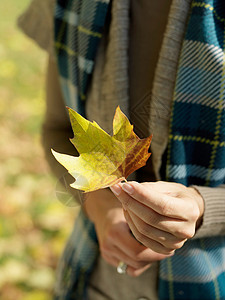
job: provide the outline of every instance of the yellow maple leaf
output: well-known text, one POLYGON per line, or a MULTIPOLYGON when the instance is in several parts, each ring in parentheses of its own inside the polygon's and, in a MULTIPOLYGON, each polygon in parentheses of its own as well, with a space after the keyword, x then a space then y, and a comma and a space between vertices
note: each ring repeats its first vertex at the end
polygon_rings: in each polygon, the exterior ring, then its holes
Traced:
POLYGON ((58 162, 62 164, 75 179, 75 182, 71 184, 71 187, 88 192, 108 187, 124 180, 133 172, 146 164, 146 162, 150 155, 148 151, 151 141, 152 136, 142 139, 141 139, 134 133, 133 128, 126 116, 122 112, 118 106, 115 113, 113 121, 113 136, 111 136, 104 131, 96 122, 90 122, 84 118, 75 111, 69 108, 69 114, 72 127, 74 133, 74 137, 71 141, 79 153, 80 155, 77 157, 59 153, 53 150, 52 152, 58 162))

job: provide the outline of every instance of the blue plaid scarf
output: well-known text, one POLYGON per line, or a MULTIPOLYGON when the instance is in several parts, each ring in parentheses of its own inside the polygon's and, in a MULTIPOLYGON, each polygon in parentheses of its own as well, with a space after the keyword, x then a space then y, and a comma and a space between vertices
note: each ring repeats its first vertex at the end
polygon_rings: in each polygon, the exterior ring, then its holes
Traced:
MULTIPOLYGON (((193 185, 208 186, 214 187, 225 183, 225 60, 225 2, 218 0, 209 0, 207 1, 193 1, 186 33, 181 52, 174 95, 169 138, 167 164, 167 180, 181 183, 187 186, 193 185)), ((163 260, 160 264, 160 272, 159 293, 160 299, 205 299, 225 299, 225 267, 224 263, 225 247, 225 236, 220 237, 190 240, 171 258, 163 260)))
POLYGON ((54 45, 60 74, 61 85, 66 104, 68 106, 79 112, 80 114, 85 115, 85 101, 88 85, 93 71, 94 61, 100 39, 101 39, 109 6, 110 0, 57 0, 55 8, 55 41, 54 45))
MULTIPOLYGON (((215 186, 225 182, 225 140, 223 123, 225 116, 224 112, 225 106, 225 5, 224 0, 192 1, 192 7, 180 58, 174 95, 168 149, 167 172, 167 180, 178 182, 188 185, 193 184, 215 186)), ((109 1, 103 0, 96 1, 86 0, 57 0, 55 15, 55 46, 62 87, 66 104, 84 115, 85 97, 92 72, 98 44, 102 34, 109 5, 109 1)), ((225 267, 224 262, 225 250, 225 236, 211 238, 190 240, 181 249, 176 251, 176 255, 160 262, 159 296, 161 300, 170 299, 225 299, 225 267)), ((77 219, 75 228, 67 245, 59 266, 59 275, 56 288, 56 300, 87 299, 86 287, 98 253, 98 246, 94 226, 81 212, 77 219)))

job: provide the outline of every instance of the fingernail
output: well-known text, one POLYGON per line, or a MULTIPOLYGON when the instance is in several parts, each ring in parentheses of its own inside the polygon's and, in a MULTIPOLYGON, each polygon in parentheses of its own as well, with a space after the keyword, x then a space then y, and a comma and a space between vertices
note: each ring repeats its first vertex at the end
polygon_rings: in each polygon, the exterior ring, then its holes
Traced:
POLYGON ((124 183, 123 185, 122 183, 122 189, 129 194, 132 194, 134 192, 134 188, 129 184, 128 183, 124 183))
POLYGON ((111 191, 117 196, 121 193, 121 188, 118 184, 114 184, 116 185, 110 186, 111 191))

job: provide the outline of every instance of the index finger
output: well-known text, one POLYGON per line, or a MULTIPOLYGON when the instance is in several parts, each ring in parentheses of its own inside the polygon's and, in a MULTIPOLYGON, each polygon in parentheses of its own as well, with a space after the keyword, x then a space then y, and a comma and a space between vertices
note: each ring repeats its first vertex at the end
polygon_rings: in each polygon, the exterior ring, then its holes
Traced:
MULTIPOLYGON (((160 193, 160 192, 153 189, 149 186, 142 185, 137 182, 133 181, 128 183, 123 183, 121 186, 123 191, 124 191, 128 194, 134 199, 155 211, 162 215, 173 218, 184 219, 182 216, 182 212, 184 209, 183 202, 181 198, 177 199, 177 198, 164 193, 160 193)), ((120 199, 120 195, 117 195, 118 199, 120 199)))

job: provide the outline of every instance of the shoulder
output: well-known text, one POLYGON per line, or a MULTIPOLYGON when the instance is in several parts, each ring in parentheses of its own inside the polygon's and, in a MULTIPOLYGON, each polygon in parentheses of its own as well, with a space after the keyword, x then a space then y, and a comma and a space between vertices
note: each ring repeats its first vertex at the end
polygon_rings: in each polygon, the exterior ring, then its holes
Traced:
POLYGON ((19 16, 17 23, 20 29, 28 36, 32 39, 43 49, 47 51, 51 55, 53 55, 53 18, 54 8, 56 0, 33 0, 30 4, 28 8, 24 11, 22 15, 19 16))

